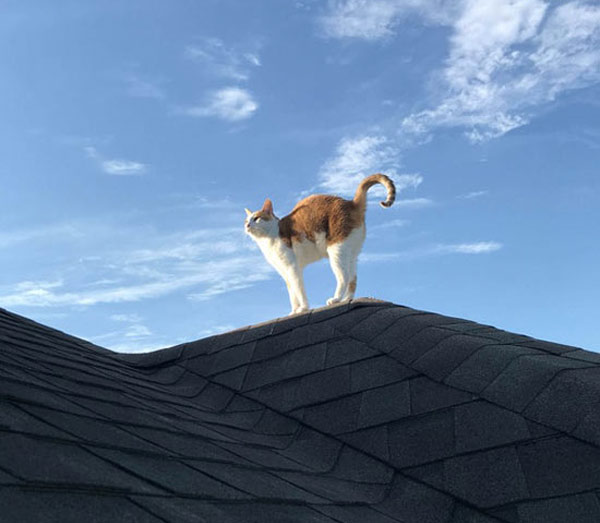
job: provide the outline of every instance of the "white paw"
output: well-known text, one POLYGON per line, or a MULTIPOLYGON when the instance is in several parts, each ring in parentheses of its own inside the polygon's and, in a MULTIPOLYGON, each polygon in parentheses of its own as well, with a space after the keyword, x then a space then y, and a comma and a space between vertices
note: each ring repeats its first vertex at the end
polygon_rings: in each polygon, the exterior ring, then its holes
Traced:
POLYGON ((306 306, 301 306, 299 307, 298 307, 291 312, 290 315, 303 313, 304 312, 308 311, 310 309, 306 306))
POLYGON ((326 301, 327 305, 332 305, 340 302, 341 300, 339 298, 333 297, 329 299, 328 298, 327 303, 326 301))

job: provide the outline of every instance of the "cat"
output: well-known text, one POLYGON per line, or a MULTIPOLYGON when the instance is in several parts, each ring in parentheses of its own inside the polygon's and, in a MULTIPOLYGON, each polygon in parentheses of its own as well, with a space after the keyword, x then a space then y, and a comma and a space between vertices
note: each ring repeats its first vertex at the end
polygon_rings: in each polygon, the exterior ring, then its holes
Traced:
POLYGON ((327 305, 349 301, 354 297, 357 281, 357 260, 366 235, 365 218, 368 188, 381 183, 387 190, 387 199, 379 204, 387 208, 394 203, 396 192, 394 183, 388 176, 378 173, 364 178, 360 183, 352 200, 330 195, 311 195, 297 203, 290 214, 280 219, 275 216, 271 200, 267 198, 259 211, 253 212, 246 209, 245 231, 258 245, 267 260, 277 271, 286 282, 291 306, 291 315, 307 311, 309 307, 303 281, 303 270, 305 266, 327 256, 337 281, 337 286, 333 297, 327 300, 327 305))

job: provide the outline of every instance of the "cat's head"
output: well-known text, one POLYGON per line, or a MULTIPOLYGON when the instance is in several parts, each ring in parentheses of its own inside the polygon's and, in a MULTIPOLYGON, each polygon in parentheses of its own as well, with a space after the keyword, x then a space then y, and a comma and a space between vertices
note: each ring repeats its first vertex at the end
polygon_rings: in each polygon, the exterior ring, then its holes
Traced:
POLYGON ((279 230, 278 224, 279 220, 273 213, 273 205, 270 199, 267 198, 264 203, 262 208, 258 211, 253 212, 245 208, 246 215, 245 226, 246 233, 255 238, 272 237, 277 237, 279 230))

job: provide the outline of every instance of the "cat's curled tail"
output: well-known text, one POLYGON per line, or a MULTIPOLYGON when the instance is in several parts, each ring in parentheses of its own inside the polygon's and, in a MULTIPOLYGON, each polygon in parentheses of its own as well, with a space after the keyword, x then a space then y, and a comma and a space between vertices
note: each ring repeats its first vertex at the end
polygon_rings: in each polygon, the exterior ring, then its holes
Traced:
POLYGON ((356 191, 353 201, 356 206, 364 213, 366 209, 366 200, 367 192, 372 185, 381 184, 387 189, 387 200, 380 202, 381 206, 386 208, 389 207, 394 203, 396 195, 396 190, 393 181, 387 176, 381 173, 377 173, 364 178, 360 183, 356 191))

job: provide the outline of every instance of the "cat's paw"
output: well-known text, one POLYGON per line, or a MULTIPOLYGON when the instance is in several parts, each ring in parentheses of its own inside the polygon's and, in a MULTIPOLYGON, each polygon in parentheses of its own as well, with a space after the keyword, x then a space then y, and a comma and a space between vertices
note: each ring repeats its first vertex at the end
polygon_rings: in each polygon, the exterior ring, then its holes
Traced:
POLYGON ((289 315, 291 316, 292 315, 299 314, 307 311, 310 309, 306 306, 301 306, 292 310, 289 315))
POLYGON ((340 298, 333 297, 329 299, 328 298, 327 302, 326 302, 328 306, 331 305, 338 303, 341 301, 340 298))

